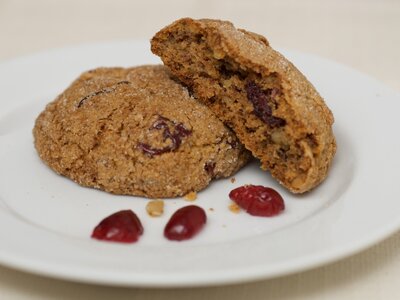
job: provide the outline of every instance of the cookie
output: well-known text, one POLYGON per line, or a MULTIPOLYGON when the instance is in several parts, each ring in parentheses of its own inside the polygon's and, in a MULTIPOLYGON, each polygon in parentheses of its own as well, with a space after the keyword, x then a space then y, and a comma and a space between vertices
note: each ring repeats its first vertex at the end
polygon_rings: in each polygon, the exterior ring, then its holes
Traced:
POLYGON ((332 131, 333 115, 313 86, 295 66, 279 53, 271 48, 266 38, 260 35, 236 28, 230 22, 210 19, 196 20, 185 18, 174 22, 157 33, 151 41, 151 49, 156 55, 160 56, 165 65, 191 90, 196 98, 206 105, 227 125, 234 131, 240 140, 261 162, 261 167, 268 171, 284 186, 294 193, 303 193, 317 186, 326 176, 336 149, 335 139, 332 131))
POLYGON ((231 176, 248 161, 249 155, 233 133, 205 106, 193 99, 185 88, 172 79, 166 67, 160 66, 143 66, 134 68, 101 68, 86 72, 77 79, 38 116, 33 131, 35 146, 40 157, 50 168, 83 186, 97 188, 111 193, 159 198, 182 196, 189 192, 203 190, 212 179, 231 176))

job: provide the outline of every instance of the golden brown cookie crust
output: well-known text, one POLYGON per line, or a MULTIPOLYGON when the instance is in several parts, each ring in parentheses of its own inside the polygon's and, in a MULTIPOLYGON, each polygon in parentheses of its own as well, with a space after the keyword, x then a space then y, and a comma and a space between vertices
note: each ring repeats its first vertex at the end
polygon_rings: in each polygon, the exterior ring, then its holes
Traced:
POLYGON ((229 22, 209 19, 197 20, 185 18, 177 21, 161 30, 152 39, 152 51, 157 54, 177 77, 194 92, 194 96, 207 105, 225 123, 234 130, 240 140, 261 162, 263 169, 268 169, 277 180, 294 193, 301 193, 309 190, 317 185, 325 178, 336 150, 336 145, 332 129, 333 115, 313 86, 296 67, 279 53, 270 47, 268 41, 260 35, 236 28, 229 22))
POLYGON ((33 131, 36 148, 41 158, 50 168, 84 186, 92 187, 113 193, 160 198, 181 196, 193 191, 198 191, 206 187, 213 178, 226 177, 230 176, 246 163, 249 156, 234 134, 216 118, 210 110, 190 97, 186 88, 174 81, 164 66, 143 66, 134 68, 99 68, 84 73, 76 80, 43 111, 37 119, 33 131))

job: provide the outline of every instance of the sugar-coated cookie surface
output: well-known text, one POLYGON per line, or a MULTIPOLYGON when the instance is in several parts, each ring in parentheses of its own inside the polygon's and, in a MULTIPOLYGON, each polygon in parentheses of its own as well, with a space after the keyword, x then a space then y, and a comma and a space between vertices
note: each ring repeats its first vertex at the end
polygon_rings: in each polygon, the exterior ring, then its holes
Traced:
POLYGON ((332 131, 333 115, 313 86, 295 66, 279 53, 270 47, 268 41, 260 35, 236 28, 230 22, 210 19, 196 20, 184 17, 161 30, 152 39, 152 51, 160 56, 166 66, 192 91, 194 96, 209 107, 220 119, 234 131, 240 140, 261 162, 262 168, 270 171, 273 177, 294 193, 301 193, 309 190, 318 185, 326 176, 336 150, 335 138, 332 131))
POLYGON ((76 80, 43 111, 37 119, 33 131, 36 149, 43 161, 56 172, 69 178, 81 185, 95 188, 118 194, 137 195, 155 198, 181 196, 191 191, 198 191, 206 187, 213 178, 226 177, 231 175, 247 162, 249 155, 233 133, 217 119, 209 109, 192 98, 186 89, 172 79, 166 67, 160 66, 143 66, 134 68, 100 68, 84 73, 76 80))

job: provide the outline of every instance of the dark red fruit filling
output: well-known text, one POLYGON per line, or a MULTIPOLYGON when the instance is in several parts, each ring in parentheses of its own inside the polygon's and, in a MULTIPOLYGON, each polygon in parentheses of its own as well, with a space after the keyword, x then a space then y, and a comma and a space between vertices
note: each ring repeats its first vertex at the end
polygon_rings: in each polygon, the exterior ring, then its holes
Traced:
POLYGON ((166 226, 164 230, 164 235, 167 239, 171 240, 180 241, 189 239, 196 235, 203 227, 206 222, 207 217, 205 211, 201 208, 195 205, 191 205, 179 209, 172 215, 166 226))
POLYGON ((250 185, 239 187, 231 191, 229 194, 230 199, 236 203, 250 214, 256 216, 273 216, 279 214, 285 207, 283 199, 281 195, 276 191, 274 189, 262 186, 250 185))
POLYGON ((144 153, 152 157, 156 155, 160 155, 164 153, 169 152, 171 151, 170 147, 158 148, 154 148, 149 145, 150 144, 142 143, 138 143, 138 148, 144 153))
POLYGON ((204 166, 204 170, 211 176, 214 176, 214 171, 216 164, 215 162, 209 161, 210 162, 206 162, 204 166))
POLYGON ((272 115, 272 110, 270 105, 274 100, 275 97, 279 94, 279 90, 274 88, 272 89, 268 89, 264 91, 254 82, 250 81, 245 85, 248 100, 253 104, 254 110, 254 114, 261 120, 268 125, 273 128, 278 127, 283 127, 287 122, 283 119, 272 115))
POLYGON ((183 139, 188 136, 193 132, 185 127, 182 123, 176 123, 160 115, 149 130, 163 130, 163 140, 164 142, 168 139, 170 139, 172 145, 161 148, 155 148, 145 143, 138 143, 138 146, 142 151, 150 156, 159 155, 167 152, 171 152, 177 149, 181 144, 183 139), (174 129, 171 133, 171 126, 174 129))
POLYGON ((232 148, 232 149, 236 149, 238 148, 238 144, 237 140, 233 139, 232 140, 227 142, 232 148))
POLYGON ((141 223, 139 219, 136 215, 132 210, 122 210, 111 215, 102 220, 95 228, 92 233, 91 237, 95 239, 102 240, 125 243, 132 243, 137 241, 143 232, 143 228, 141 223))

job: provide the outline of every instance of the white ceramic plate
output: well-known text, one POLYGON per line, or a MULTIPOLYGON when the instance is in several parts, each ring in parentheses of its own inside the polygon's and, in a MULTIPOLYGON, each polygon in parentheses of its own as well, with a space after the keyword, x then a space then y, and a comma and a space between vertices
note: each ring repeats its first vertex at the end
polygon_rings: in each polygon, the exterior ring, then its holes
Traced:
POLYGON ((64 279, 105 284, 131 286, 195 286, 223 284, 275 277, 326 264, 361 250, 383 239, 400 228, 400 207, 398 182, 400 143, 398 138, 400 97, 374 80, 342 65, 312 56, 289 51, 283 51, 315 85, 331 108, 336 118, 334 129, 337 139, 338 151, 328 178, 322 185, 312 192, 302 196, 291 195, 278 185, 253 162, 237 174, 235 184, 228 179, 217 181, 198 195, 196 204, 208 210, 208 222, 205 230, 192 240, 184 242, 169 242, 162 236, 163 228, 173 211, 189 203, 181 199, 167 200, 165 214, 159 218, 150 218, 145 211, 146 199, 111 195, 103 192, 81 187, 65 178, 56 175, 39 160, 33 147, 31 130, 36 116, 47 104, 84 70, 101 66, 129 66, 160 62, 150 52, 148 42, 135 41, 81 46, 42 53, 0 64, 0 262, 5 265, 31 272, 64 279), (275 187, 284 195, 287 209, 282 215, 272 218, 253 217, 243 212, 235 214, 228 210, 230 189, 249 183, 275 187), (120 209, 132 209, 140 216, 146 232, 138 243, 129 245, 101 242, 90 239, 91 230, 102 218, 120 209))

